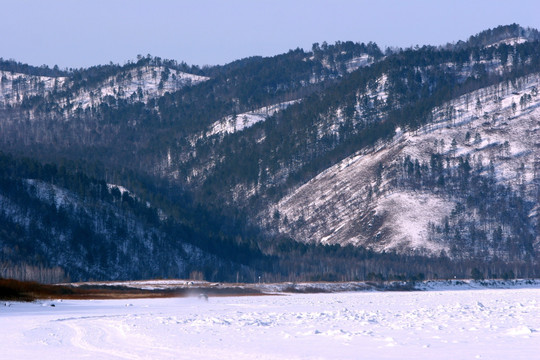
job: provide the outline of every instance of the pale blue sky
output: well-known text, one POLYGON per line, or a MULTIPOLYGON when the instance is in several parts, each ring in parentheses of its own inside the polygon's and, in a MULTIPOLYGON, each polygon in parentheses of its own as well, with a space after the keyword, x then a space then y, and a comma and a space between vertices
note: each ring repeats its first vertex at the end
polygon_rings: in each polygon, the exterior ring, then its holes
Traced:
POLYGON ((35 65, 58 65, 62 68, 71 67, 84 67, 112 62, 121 64, 128 60, 135 60, 137 54, 148 54, 199 65, 221 64, 252 55, 275 55, 297 47, 309 49, 314 42, 334 41, 376 42, 382 49, 386 46, 436 45, 462 40, 485 29, 516 22, 524 26, 540 28, 540 0, 509 1, 487 0, 415 0, 389 1, 367 0, 363 1, 341 0, 208 0, 184 1, 160 0, 147 1, 135 0, 62 0, 56 1, 32 0, 0 1, 0 56, 35 65))

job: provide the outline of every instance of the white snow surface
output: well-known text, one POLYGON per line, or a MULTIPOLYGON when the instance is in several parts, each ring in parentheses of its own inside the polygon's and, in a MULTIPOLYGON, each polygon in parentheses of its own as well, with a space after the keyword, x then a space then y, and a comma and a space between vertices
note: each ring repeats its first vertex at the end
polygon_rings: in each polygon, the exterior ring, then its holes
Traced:
POLYGON ((367 54, 363 54, 363 55, 355 57, 354 57, 346 62, 346 66, 347 72, 351 72, 356 70, 359 68, 368 66, 374 63, 374 59, 370 56, 367 54))
POLYGON ((378 203, 376 209, 376 213, 383 213, 388 212, 388 222, 394 230, 395 242, 390 247, 402 246, 406 246, 416 249, 426 247, 433 251, 440 251, 445 249, 442 245, 428 241, 427 229, 430 222, 437 221, 445 215, 450 214, 453 204, 433 194, 423 193, 397 192, 381 199, 378 203))
POLYGON ((514 46, 516 45, 525 43, 529 41, 527 38, 521 37, 512 37, 514 38, 510 38, 499 41, 489 46, 498 46, 502 44, 504 44, 514 46))
POLYGON ((537 359, 540 337, 540 288, 449 291, 405 292, 370 292, 281 296, 229 297, 211 297, 206 301, 193 298, 80 301, 43 301, 31 303, 0 303, 0 359, 67 359, 80 358, 105 359, 393 359, 537 359))
POLYGON ((276 113, 285 109, 291 105, 300 102, 300 100, 292 100, 267 106, 251 111, 235 115, 228 116, 212 124, 206 135, 211 136, 218 134, 228 134, 243 130, 252 126, 257 123, 265 120, 276 113))

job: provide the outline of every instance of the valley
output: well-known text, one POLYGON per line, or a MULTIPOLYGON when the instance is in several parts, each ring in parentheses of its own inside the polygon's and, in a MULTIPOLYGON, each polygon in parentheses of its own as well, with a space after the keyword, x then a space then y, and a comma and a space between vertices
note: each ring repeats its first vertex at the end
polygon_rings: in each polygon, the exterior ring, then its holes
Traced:
POLYGON ((381 49, 374 43, 341 42, 316 44, 306 50, 298 48, 272 56, 254 56, 215 66, 198 66, 148 55, 120 64, 99 65, 78 69, 39 67, 1 59, 0 64, 0 276, 45 282, 163 278, 203 278, 209 281, 256 282, 261 275, 269 281, 320 281, 408 280, 459 277, 500 278, 537 277, 540 271, 539 146, 540 35, 537 30, 513 24, 496 27, 447 45, 381 49))

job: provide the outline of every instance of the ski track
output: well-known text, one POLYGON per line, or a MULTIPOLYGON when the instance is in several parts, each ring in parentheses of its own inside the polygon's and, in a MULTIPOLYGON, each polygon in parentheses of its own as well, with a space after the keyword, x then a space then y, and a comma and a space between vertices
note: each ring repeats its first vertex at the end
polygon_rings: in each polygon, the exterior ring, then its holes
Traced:
POLYGON ((24 359, 28 358, 55 359, 61 358, 118 359, 340 359, 360 358, 379 359, 393 358, 408 359, 426 358, 449 359, 508 359, 535 358, 540 340, 540 288, 516 289, 404 292, 373 292, 279 296, 212 298, 207 302, 192 298, 91 301, 52 301, 26 304, 18 303, 0 303, 0 347, 0 359, 24 359))

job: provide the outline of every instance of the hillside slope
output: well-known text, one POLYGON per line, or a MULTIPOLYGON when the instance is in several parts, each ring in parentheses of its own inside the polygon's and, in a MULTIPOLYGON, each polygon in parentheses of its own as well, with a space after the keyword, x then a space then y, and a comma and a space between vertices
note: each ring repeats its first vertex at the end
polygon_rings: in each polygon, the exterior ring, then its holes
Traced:
POLYGON ((514 81, 501 83, 466 94, 433 110, 433 122, 414 131, 399 131, 389 142, 380 142, 372 149, 362 151, 327 169, 270 208, 265 217, 277 211, 281 218, 280 231, 304 242, 312 242, 366 245, 378 251, 399 251, 437 254, 443 251, 458 257, 461 252, 482 254, 487 257, 532 256, 540 250, 538 202, 540 193, 540 102, 540 74, 534 74, 514 81), (502 201, 506 209, 487 209, 497 201, 502 201), (517 239, 515 226, 523 227, 523 233, 517 239), (440 234, 440 228, 448 227, 451 234, 440 234), (524 208, 513 208, 512 199, 524 208), (520 249, 510 249, 506 241, 510 242, 520 249), (455 243, 456 232, 460 233, 460 243, 455 243), (514 216, 507 215, 506 211, 514 211, 514 216), (483 189, 475 189, 481 181, 483 189), (500 199, 486 196, 492 194, 500 199))
POLYGON ((188 199, 177 195, 174 203, 155 195, 153 204, 123 187, 88 177, 79 171, 51 164, 42 165, 30 159, 16 158, 0 153, 0 277, 11 277, 49 282, 70 280, 107 279, 126 279, 163 277, 184 278, 191 276, 213 279, 242 279, 251 275, 258 262, 264 263, 264 257, 254 248, 250 248, 242 239, 243 234, 230 225, 226 235, 222 229, 223 224, 232 218, 223 219, 191 204, 188 199))

